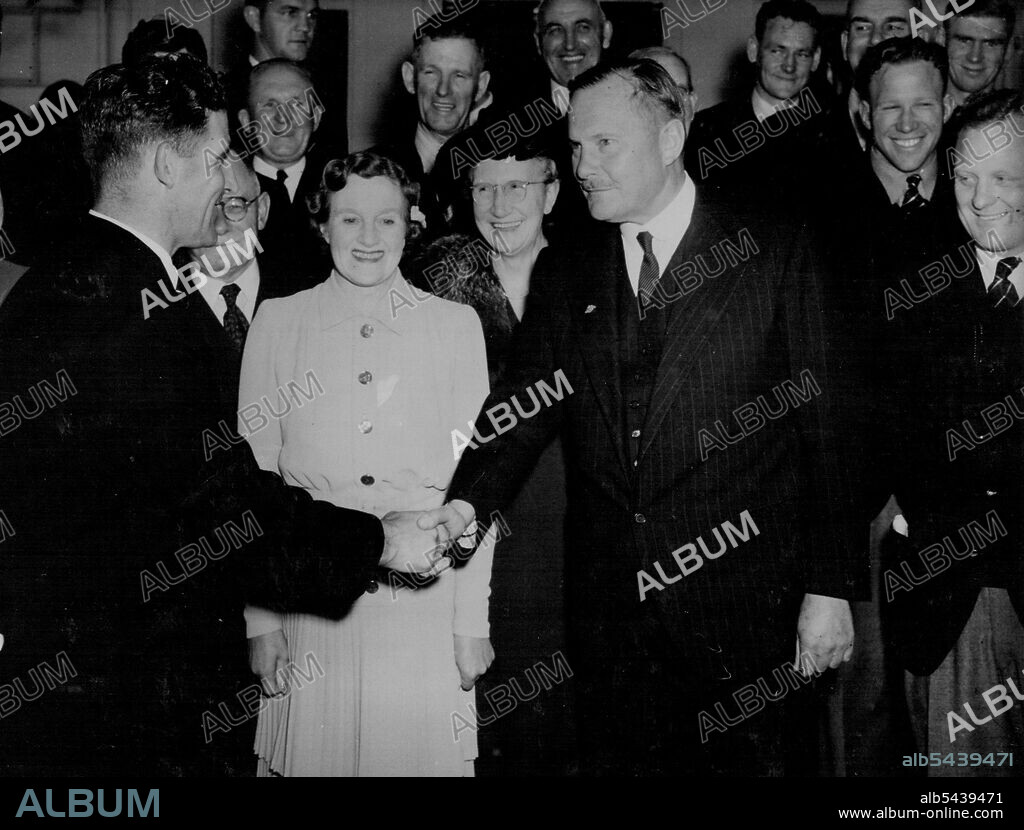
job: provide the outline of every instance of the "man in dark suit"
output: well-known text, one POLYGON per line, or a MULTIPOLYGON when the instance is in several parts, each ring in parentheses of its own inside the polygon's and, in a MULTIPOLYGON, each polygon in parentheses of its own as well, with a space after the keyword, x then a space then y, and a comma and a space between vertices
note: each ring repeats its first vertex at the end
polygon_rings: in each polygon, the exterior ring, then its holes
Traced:
POLYGON ((333 266, 325 243, 310 219, 305 197, 317 190, 325 164, 337 155, 336 148, 312 143, 322 112, 309 95, 312 88, 311 76, 300 65, 284 59, 273 59, 260 64, 250 72, 247 106, 239 112, 242 140, 247 148, 256 148, 253 163, 262 191, 270 195, 270 213, 261 236, 266 261, 272 271, 303 287, 310 287, 324 280, 333 266))
POLYGON ((420 208, 425 218, 428 233, 435 236, 445 222, 438 196, 438 188, 445 186, 446 172, 444 167, 436 168, 435 163, 443 146, 471 124, 482 108, 489 106, 492 99, 489 92, 490 73, 486 68, 486 59, 481 39, 470 18, 460 15, 447 22, 432 17, 418 27, 414 37, 412 54, 401 66, 403 84, 407 92, 415 98, 417 121, 403 128, 403 134, 373 149, 400 164, 410 177, 420 185, 420 208))
POLYGON ((589 235, 546 250, 538 261, 526 314, 513 349, 514 359, 485 405, 449 490, 450 503, 435 513, 460 538, 475 518, 483 526, 508 502, 553 434, 562 431, 569 477, 567 548, 572 670, 577 683, 584 768, 591 772, 781 774, 787 751, 786 704, 764 702, 757 685, 795 661, 794 644, 822 671, 850 658, 853 635, 847 598, 855 594, 854 542, 836 449, 819 289, 802 235, 732 211, 715 215, 682 169, 684 101, 665 70, 646 60, 597 67, 573 82, 570 128, 576 171, 597 225, 589 235), (805 402, 792 412, 753 416, 763 401, 798 376, 805 382, 805 402), (718 528, 748 521, 746 540, 730 551, 718 528), (734 692, 742 687, 750 705, 736 716, 734 692), (539 388, 546 403, 523 410, 539 388), (513 403, 521 418, 502 416, 513 403))
POLYGON ((905 670, 908 701, 920 753, 956 753, 954 766, 929 767, 928 775, 1020 775, 1020 770, 988 761, 967 767, 958 753, 1003 753, 1024 750, 1024 684, 1020 674, 1024 659, 1024 575, 1021 466, 1024 452, 1024 312, 1024 144, 1019 137, 1024 97, 1009 90, 985 94, 964 107, 956 149, 956 202, 961 223, 966 231, 935 250, 935 267, 908 276, 921 291, 921 303, 907 313, 909 330, 892 390, 891 418, 879 425, 891 426, 888 465, 900 511, 888 536, 884 577, 888 631, 905 670), (997 149, 985 138, 999 131, 1018 137, 997 149))
POLYGON ((783 199, 796 199, 810 184, 817 135, 827 103, 820 90, 809 83, 820 62, 823 22, 816 8, 804 0, 767 0, 756 13, 755 32, 747 43, 747 58, 757 71, 753 92, 737 100, 724 102, 696 114, 686 150, 686 169, 698 184, 705 183, 726 190, 729 196, 764 197, 776 205, 783 199))
MULTIPOLYGON (((2 420, 0 503, 14 535, 4 532, 0 606, 3 767, 10 774, 220 774, 238 772, 238 757, 215 733, 250 722, 261 703, 236 691, 245 675, 243 602, 337 616, 369 586, 383 563, 411 570, 428 568, 439 531, 417 527, 418 514, 391 514, 384 519, 318 502, 259 469, 245 440, 237 433, 238 403, 224 374, 237 358, 209 337, 210 313, 194 304, 195 281, 174 268, 170 255, 179 248, 211 245, 227 229, 219 205, 225 181, 220 165, 208 171, 207 155, 225 159, 227 126, 223 92, 212 70, 188 55, 171 55, 100 69, 89 78, 81 114, 83 146, 97 192, 96 206, 53 256, 16 285, 0 310, 0 409, 2 420)), ((296 393, 308 397, 316 383, 296 377, 296 393)), ((245 423, 259 429, 261 412, 245 423)))

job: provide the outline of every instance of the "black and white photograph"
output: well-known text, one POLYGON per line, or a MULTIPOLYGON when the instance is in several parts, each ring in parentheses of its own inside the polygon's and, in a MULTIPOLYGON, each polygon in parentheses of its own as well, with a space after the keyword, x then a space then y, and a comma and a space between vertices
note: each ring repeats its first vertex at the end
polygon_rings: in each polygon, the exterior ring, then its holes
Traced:
MULTIPOLYGON (((1024 810, 1024 413, 1024 1, 987 0, 8 0, 0 3, 0 817, 284 819, 338 802, 333 783, 299 791, 258 778, 513 778, 539 783, 501 811, 545 807, 543 779, 618 780, 680 781, 700 825, 730 817, 814 823, 918 819, 1008 821, 1024 810)), ((588 808, 626 807, 603 785, 588 808)), ((486 817, 496 805, 482 789, 468 802, 486 817)))

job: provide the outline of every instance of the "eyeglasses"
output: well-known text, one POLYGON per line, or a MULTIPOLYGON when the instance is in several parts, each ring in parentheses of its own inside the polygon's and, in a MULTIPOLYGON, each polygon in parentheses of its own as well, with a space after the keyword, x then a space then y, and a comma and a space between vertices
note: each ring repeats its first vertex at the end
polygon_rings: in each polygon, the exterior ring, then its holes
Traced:
POLYGON ((550 183, 554 180, 549 178, 541 181, 511 181, 501 184, 472 184, 469 189, 474 203, 481 205, 492 204, 499 187, 507 202, 511 204, 522 202, 530 185, 550 183))
POLYGON ((228 220, 235 221, 241 221, 246 217, 249 207, 258 200, 259 196, 247 201, 244 197, 236 196, 219 201, 215 203, 223 211, 224 215, 228 220))

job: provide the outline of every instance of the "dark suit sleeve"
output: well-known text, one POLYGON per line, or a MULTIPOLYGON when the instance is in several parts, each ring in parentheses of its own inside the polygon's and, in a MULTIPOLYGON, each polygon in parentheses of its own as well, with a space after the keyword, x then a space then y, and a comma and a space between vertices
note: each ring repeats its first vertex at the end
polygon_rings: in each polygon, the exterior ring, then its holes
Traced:
POLYGON ((544 449, 559 430, 564 417, 565 400, 542 406, 537 414, 529 418, 520 418, 511 399, 515 398, 528 410, 532 408, 529 391, 541 380, 554 387, 554 377, 559 368, 557 357, 566 331, 568 310, 560 286, 563 280, 562 266, 557 258, 549 258, 546 251, 538 258, 531 280, 531 291, 523 321, 516 331, 511 352, 512 357, 484 404, 475 422, 475 434, 485 439, 495 436, 485 443, 476 441, 464 451, 448 492, 448 500, 461 499, 473 505, 480 527, 480 539, 489 526, 494 513, 505 508, 516 495, 544 449), (517 415, 516 425, 498 435, 487 413, 504 405, 517 415))
POLYGON ((806 234, 798 234, 782 266, 782 311, 793 381, 811 398, 797 409, 805 470, 802 476, 801 515, 793 518, 801 523, 808 548, 803 553, 803 573, 805 590, 810 593, 850 599, 866 598, 869 594, 867 564, 868 527, 856 511, 847 467, 840 444, 840 378, 833 374, 832 345, 822 290, 822 264, 806 234))

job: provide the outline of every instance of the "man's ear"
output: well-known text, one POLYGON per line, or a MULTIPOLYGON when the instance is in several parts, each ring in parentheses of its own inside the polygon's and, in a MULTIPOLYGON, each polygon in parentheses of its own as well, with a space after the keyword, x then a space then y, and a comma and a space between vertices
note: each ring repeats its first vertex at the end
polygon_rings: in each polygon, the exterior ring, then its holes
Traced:
POLYGON ((477 91, 473 103, 475 104, 480 102, 486 94, 491 76, 488 70, 482 70, 479 76, 477 91))
POLYGON ((407 92, 411 94, 415 94, 415 67, 410 61, 403 61, 401 68, 401 74, 404 86, 407 92))
POLYGON ((871 119, 871 108, 868 102, 861 100, 858 109, 861 121, 869 134, 873 133, 873 129, 871 119))
POLYGON ((815 50, 812 63, 811 72, 817 71, 820 62, 821 56, 821 48, 819 47, 815 50))
POLYGON ((848 32, 845 28, 841 33, 840 38, 841 48, 841 52, 845 59, 847 56, 848 36, 848 32))
POLYGON ((956 106, 955 100, 951 94, 948 93, 943 96, 943 123, 946 123, 951 117, 956 106))
POLYGON ((249 27, 257 36, 261 34, 261 15, 258 8, 250 5, 245 5, 243 12, 243 17, 246 23, 249 27))
POLYGON ((261 192, 257 200, 257 231, 263 230, 267 222, 270 213, 271 205, 271 198, 267 192, 261 192))
POLYGON ((606 20, 603 27, 603 32, 602 49, 608 49, 610 45, 613 33, 612 23, 610 21, 606 20))
POLYGON ((243 108, 238 111, 238 116, 239 122, 242 126, 249 124, 253 120, 251 117, 247 108, 243 108))
POLYGON ((758 47, 759 45, 756 37, 752 35, 748 39, 746 51, 748 61, 753 64, 757 64, 758 52, 758 47))
POLYGON ((659 142, 663 165, 667 166, 672 164, 682 156, 686 135, 686 129, 681 119, 673 118, 663 125, 659 134, 659 142))
POLYGON ((153 158, 153 168, 155 177, 164 187, 173 188, 177 177, 179 158, 168 141, 162 141, 157 144, 153 158))

